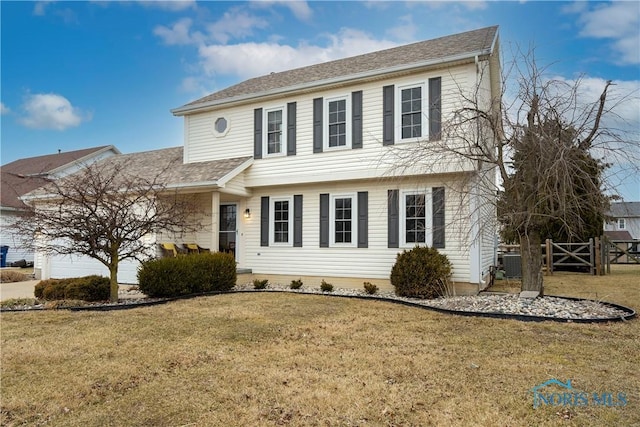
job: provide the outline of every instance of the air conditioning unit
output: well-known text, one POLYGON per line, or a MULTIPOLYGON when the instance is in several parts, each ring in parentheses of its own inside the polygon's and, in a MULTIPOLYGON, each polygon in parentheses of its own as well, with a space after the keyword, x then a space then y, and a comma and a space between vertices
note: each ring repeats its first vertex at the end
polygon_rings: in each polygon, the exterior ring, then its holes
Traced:
POLYGON ((521 254, 504 254, 502 258, 503 258, 504 269, 506 278, 522 278, 521 261, 521 254))

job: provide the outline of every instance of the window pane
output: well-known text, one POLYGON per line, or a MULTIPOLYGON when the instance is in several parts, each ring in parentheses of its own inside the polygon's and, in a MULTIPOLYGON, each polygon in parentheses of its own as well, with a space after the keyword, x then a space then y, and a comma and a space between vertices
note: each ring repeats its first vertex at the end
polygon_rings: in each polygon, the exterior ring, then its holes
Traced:
POLYGON ((334 214, 335 218, 334 225, 335 233, 334 238, 336 243, 352 243, 352 202, 351 198, 337 198, 335 201, 335 212, 334 214))
POLYGON ((330 147, 345 146, 346 144, 346 100, 329 101, 328 130, 328 141, 330 147))
POLYGON ((405 89, 401 91, 401 132, 402 138, 410 138, 422 136, 422 128, 421 124, 422 118, 422 87, 414 87, 416 88, 405 89))
POLYGON ((269 154, 280 153, 282 145, 281 143, 282 139, 282 129, 283 125, 282 118, 282 110, 268 112, 267 117, 267 153, 269 154))
POLYGON ((274 201, 274 242, 279 243, 287 243, 289 239, 289 201, 274 201))
POLYGON ((424 243, 426 239, 426 235, 425 198, 424 194, 405 195, 405 237, 406 243, 424 243))

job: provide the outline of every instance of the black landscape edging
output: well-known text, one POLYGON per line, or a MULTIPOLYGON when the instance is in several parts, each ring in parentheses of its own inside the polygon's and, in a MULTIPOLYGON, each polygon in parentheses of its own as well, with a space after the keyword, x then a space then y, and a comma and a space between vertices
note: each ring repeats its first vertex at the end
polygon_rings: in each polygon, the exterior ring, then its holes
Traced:
MULTIPOLYGON (((204 296, 214 296, 223 294, 264 292, 265 293, 275 293, 279 292, 291 294, 306 295, 319 295, 366 300, 371 300, 387 302, 424 309, 441 313, 469 317, 481 317, 501 319, 510 319, 528 322, 534 322, 551 321, 565 323, 604 323, 630 320, 636 317, 636 311, 628 307, 613 303, 580 298, 549 295, 545 296, 575 301, 587 301, 596 302, 626 312, 625 316, 606 318, 564 318, 518 314, 454 310, 430 306, 410 301, 371 295, 343 295, 326 292, 319 293, 315 292, 293 292, 286 290, 260 289, 245 289, 243 290, 217 291, 185 295, 148 301, 135 302, 124 304, 110 304, 89 306, 65 307, 56 308, 57 310, 84 311, 104 311, 123 310, 164 304, 173 301, 204 296)), ((49 310, 42 307, 36 308, 12 309, 2 309, 1 312, 9 312, 42 311, 49 310)))

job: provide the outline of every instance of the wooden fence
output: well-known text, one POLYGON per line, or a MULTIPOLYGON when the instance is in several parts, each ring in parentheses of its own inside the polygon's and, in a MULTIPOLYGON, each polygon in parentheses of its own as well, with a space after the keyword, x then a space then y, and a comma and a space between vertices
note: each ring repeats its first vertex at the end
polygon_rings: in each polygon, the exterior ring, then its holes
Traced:
MULTIPOLYGON (((542 245, 543 267, 548 275, 552 275, 555 269, 570 269, 588 272, 593 275, 602 275, 610 273, 611 264, 632 263, 640 263, 640 240, 609 240, 606 236, 591 238, 588 242, 570 243, 558 243, 549 239, 542 245)), ((499 245, 499 255, 510 255, 519 253, 519 245, 499 245)))

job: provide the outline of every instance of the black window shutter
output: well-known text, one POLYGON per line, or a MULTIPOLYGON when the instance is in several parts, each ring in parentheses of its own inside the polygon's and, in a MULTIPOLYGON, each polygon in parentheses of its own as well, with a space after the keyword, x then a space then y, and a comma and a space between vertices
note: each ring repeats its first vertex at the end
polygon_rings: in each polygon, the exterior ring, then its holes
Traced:
POLYGON ((289 156, 296 155, 296 111, 297 107, 296 102, 291 102, 287 104, 287 155, 289 156))
POLYGON ((388 248, 399 248, 399 190, 388 190, 388 248))
POLYGON ((320 247, 329 247, 329 209, 330 207, 329 194, 320 194, 320 247))
POLYGON ((263 109, 259 108, 254 110, 254 159, 262 159, 262 110, 263 109))
POLYGON ((260 226, 260 242, 261 246, 269 246, 269 197, 264 195, 261 199, 260 226))
POLYGON ((362 110, 362 91, 352 92, 352 149, 362 148, 363 144, 363 133, 362 110))
POLYGON ((436 248, 445 248, 445 191, 444 187, 434 187, 432 190, 432 215, 433 239, 432 246, 436 248))
POLYGON ((437 140, 441 138, 441 77, 429 79, 429 140, 437 140))
POLYGON ((313 100, 313 152, 318 153, 323 151, 323 98, 317 98, 313 100))
POLYGON ((358 248, 368 248, 368 192, 358 192, 357 208, 358 210, 357 223, 358 237, 358 248))
POLYGON ((302 227, 303 215, 302 211, 303 207, 303 195, 294 195, 294 202, 293 213, 294 217, 293 232, 293 247, 302 247, 302 227))
POLYGON ((394 85, 383 86, 383 145, 394 145, 394 89, 395 91, 394 85))

